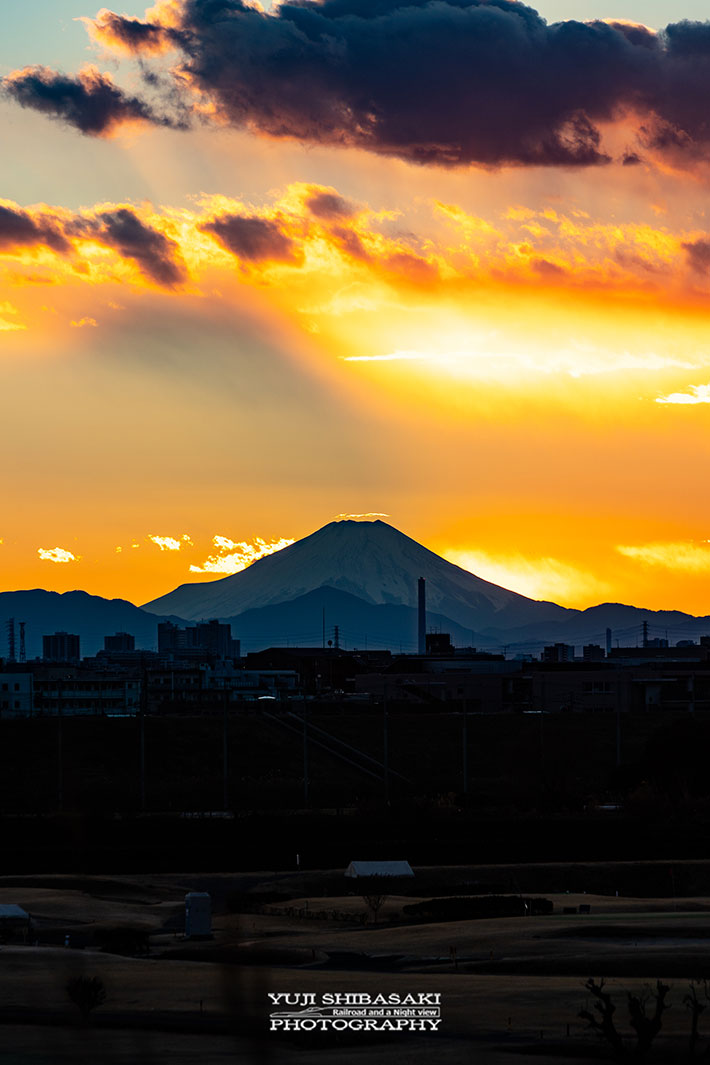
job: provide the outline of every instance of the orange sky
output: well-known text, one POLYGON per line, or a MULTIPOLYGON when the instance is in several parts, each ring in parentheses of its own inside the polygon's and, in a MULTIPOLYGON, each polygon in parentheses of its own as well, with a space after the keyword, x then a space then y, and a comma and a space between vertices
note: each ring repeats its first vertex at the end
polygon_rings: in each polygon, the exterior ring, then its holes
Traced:
MULTIPOLYGON (((267 545, 302 537, 339 514, 376 512, 427 546, 482 576, 533 596, 582 607, 606 600, 710 614, 710 528, 705 493, 710 445, 710 247, 706 172, 647 154, 642 165, 599 169, 523 167, 445 169, 415 165, 352 148, 314 147, 226 130, 118 129, 110 139, 94 140, 3 101, 7 148, 0 165, 0 332, 4 385, 0 588, 86 589, 143 603, 188 580, 213 579, 259 538, 267 545), (15 226, 3 235, 3 207, 15 226)), ((622 143, 628 132, 622 123, 606 131, 622 143)))

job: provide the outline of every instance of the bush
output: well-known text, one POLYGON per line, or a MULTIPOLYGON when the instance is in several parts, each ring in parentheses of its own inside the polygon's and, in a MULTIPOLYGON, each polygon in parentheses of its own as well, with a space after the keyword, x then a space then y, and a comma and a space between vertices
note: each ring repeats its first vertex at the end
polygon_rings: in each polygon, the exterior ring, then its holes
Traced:
POLYGON ((106 998, 106 992, 104 984, 98 977, 79 976, 68 980, 66 987, 67 993, 72 1002, 78 1007, 84 1020, 88 1020, 91 1011, 103 1004, 106 998))

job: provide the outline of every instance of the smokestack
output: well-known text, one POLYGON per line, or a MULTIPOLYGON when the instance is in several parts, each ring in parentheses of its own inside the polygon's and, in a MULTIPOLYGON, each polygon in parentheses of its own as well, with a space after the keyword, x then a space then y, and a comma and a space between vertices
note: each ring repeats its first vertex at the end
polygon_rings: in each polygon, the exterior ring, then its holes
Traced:
POLYGON ((421 656, 426 653, 426 583, 425 579, 420 577, 418 580, 418 652, 421 656))

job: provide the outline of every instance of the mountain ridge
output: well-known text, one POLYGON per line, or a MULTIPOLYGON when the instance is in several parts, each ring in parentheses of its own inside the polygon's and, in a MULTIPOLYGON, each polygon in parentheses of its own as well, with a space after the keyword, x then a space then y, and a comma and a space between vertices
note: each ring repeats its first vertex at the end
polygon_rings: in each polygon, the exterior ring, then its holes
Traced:
POLYGON ((239 573, 201 584, 187 583, 141 607, 119 598, 107 599, 78 590, 62 593, 35 589, 0 593, 0 621, 13 616, 27 622, 28 655, 41 653, 41 635, 57 630, 79 633, 84 655, 101 648, 103 636, 120 630, 133 633, 137 646, 149 649, 156 647, 158 621, 169 620, 181 625, 217 618, 232 625, 234 635, 249 649, 288 640, 319 645, 322 638, 322 610, 327 610, 329 631, 337 623, 347 646, 373 645, 413 651, 417 645, 417 578, 423 576, 427 583, 427 626, 450 632, 455 645, 532 652, 551 642, 604 644, 608 627, 626 647, 638 643, 642 621, 650 622, 652 635, 693 638, 710 633, 710 618, 672 610, 655 611, 619 603, 602 603, 582 610, 534 600, 484 580, 446 560, 384 522, 345 521, 333 522, 282 550, 258 560, 239 573))

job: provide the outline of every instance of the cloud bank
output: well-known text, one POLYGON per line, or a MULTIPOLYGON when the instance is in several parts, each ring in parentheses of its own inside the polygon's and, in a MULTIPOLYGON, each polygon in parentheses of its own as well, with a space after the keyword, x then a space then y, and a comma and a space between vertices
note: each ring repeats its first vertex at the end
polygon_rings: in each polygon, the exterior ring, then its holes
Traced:
MULTIPOLYGON (((636 143, 620 155, 621 163, 639 162, 638 149, 696 162, 710 151, 710 133, 705 104, 710 88, 710 23, 681 21, 659 32, 625 21, 562 22, 548 25, 533 8, 515 0, 291 0, 266 12, 258 5, 238 0, 173 0, 155 5, 142 20, 103 9, 94 20, 85 19, 92 38, 106 48, 150 62, 160 53, 175 52, 172 89, 200 120, 313 143, 354 146, 420 163, 446 166, 489 165, 596 166, 612 160, 603 143, 603 124, 624 119, 636 143)), ((5 78, 5 90, 19 102, 58 117, 88 134, 102 136, 126 120, 175 124, 137 97, 127 95, 93 68, 74 78, 31 67, 5 78)), ((315 203, 314 211, 337 213, 338 204, 315 203)), ((156 85, 156 74, 146 65, 146 85, 156 85)))

